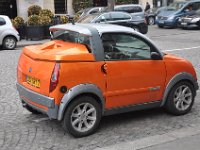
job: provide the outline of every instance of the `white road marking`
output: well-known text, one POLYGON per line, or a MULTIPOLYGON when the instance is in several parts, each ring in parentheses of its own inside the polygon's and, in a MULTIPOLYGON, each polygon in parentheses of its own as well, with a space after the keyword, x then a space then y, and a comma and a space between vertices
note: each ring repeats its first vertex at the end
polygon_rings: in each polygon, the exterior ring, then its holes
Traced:
POLYGON ((200 46, 196 46, 196 47, 185 48, 177 49, 168 50, 164 50, 165 52, 176 51, 187 50, 192 49, 196 49, 200 48, 200 46))

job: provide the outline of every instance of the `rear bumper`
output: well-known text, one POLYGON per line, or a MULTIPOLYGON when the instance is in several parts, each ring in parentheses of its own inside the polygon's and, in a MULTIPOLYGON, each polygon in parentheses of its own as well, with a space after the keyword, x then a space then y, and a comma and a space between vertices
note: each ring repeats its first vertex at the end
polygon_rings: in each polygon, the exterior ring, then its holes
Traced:
POLYGON ((18 83, 16 84, 19 95, 24 104, 29 106, 36 110, 45 114, 47 114, 50 119, 57 119, 58 113, 58 105, 55 105, 54 100, 54 98, 51 98, 41 94, 37 93, 26 88, 18 83))

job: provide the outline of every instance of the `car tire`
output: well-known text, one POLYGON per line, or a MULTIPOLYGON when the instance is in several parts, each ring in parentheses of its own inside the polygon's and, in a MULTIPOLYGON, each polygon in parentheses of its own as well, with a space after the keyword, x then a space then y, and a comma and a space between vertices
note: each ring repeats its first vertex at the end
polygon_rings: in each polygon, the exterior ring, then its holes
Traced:
POLYGON ((100 105, 94 98, 90 96, 84 95, 85 96, 76 97, 78 98, 74 99, 66 109, 63 120, 62 121, 62 125, 65 131, 66 131, 75 137, 82 137, 90 135, 94 133, 97 129, 99 125, 101 119, 102 113, 100 105))
POLYGON ((155 23, 155 18, 153 17, 149 17, 148 20, 148 24, 150 25, 154 25, 155 23))
POLYGON ((163 28, 163 26, 162 25, 158 25, 159 28, 163 28))
POLYGON ((12 50, 16 48, 17 42, 16 38, 12 36, 8 36, 4 38, 3 43, 3 48, 8 50, 12 50))
POLYGON ((166 110, 170 113, 177 116, 187 114, 191 109, 193 105, 194 101, 195 94, 195 90, 192 84, 188 82, 184 81, 181 81, 174 86, 169 93, 166 104, 165 105, 166 110))

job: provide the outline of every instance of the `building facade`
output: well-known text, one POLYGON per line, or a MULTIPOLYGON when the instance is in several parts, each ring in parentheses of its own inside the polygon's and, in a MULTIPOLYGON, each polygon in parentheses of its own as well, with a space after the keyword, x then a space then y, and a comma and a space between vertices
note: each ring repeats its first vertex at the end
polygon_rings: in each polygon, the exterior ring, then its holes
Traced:
MULTIPOLYGON (((56 14, 72 14, 73 12, 72 6, 73 0, 0 0, 0 14, 7 15, 11 18, 13 18, 17 16, 21 16, 22 17, 26 20, 28 16, 27 10, 29 6, 34 5, 38 5, 42 7, 42 8, 46 8, 49 9, 56 14), (70 4, 72 5, 67 5, 70 4)), ((152 8, 153 7, 158 7, 165 6, 174 1, 175 0, 128 0, 131 2, 129 3, 140 4, 145 8, 146 2, 149 2, 152 8)), ((92 4, 91 6, 106 6, 107 4, 107 0, 88 0, 87 2, 93 3, 92 4)), ((116 3, 120 1, 123 1, 121 0, 116 0, 116 3)), ((127 0, 123 0, 125 1, 127 0)))

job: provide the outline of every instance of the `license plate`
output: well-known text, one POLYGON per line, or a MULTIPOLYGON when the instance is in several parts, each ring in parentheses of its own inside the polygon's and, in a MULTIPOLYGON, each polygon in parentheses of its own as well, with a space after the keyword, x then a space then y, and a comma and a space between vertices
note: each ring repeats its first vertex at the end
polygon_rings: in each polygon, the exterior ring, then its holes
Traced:
POLYGON ((31 84, 29 85, 33 86, 37 88, 40 88, 40 80, 36 78, 28 76, 27 76, 26 80, 28 84, 31 84))
POLYGON ((164 21, 162 20, 160 20, 159 23, 164 24, 164 21))
POLYGON ((185 25, 184 26, 188 24, 186 23, 181 23, 181 25, 185 25))

